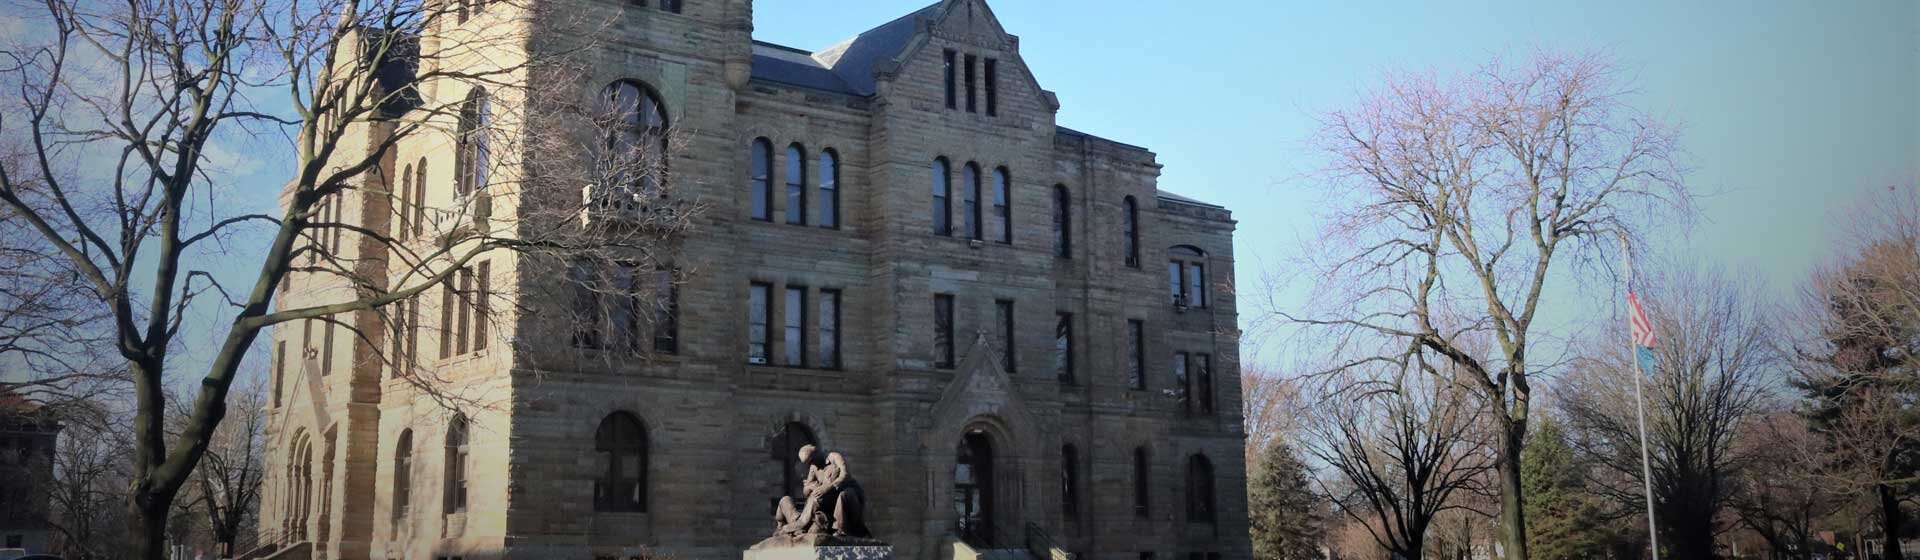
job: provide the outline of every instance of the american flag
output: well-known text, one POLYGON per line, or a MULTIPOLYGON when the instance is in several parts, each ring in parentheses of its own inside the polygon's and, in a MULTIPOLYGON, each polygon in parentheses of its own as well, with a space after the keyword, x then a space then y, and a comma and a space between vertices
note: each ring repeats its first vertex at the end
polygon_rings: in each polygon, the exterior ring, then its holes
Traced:
POLYGON ((1629 313, 1629 320, 1631 327, 1631 336, 1634 344, 1639 347, 1646 348, 1651 348, 1655 346, 1657 340, 1651 323, 1638 300, 1637 295, 1630 291, 1628 295, 1629 313))

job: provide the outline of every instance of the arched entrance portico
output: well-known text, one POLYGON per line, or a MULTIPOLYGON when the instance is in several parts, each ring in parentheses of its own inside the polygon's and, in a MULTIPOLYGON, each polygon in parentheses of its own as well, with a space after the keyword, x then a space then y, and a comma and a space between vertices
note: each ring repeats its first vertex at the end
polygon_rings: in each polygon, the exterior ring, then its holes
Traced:
POLYGON ((956 520, 956 532, 963 541, 978 545, 988 545, 994 543, 994 512, 996 503, 993 441, 983 428, 971 428, 963 434, 956 449, 952 495, 956 520))

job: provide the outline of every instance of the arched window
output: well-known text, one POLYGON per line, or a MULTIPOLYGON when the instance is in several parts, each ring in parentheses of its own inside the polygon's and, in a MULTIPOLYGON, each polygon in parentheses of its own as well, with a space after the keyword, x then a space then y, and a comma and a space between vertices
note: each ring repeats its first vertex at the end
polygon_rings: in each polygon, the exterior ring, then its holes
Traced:
POLYGON ((945 157, 935 159, 931 167, 932 215, 932 227, 934 235, 951 236, 950 211, 951 180, 950 165, 945 157))
POLYGON ((1124 199, 1122 220, 1123 230, 1123 251, 1126 266, 1134 268, 1140 268, 1138 208, 1134 197, 1129 196, 1124 199))
POLYGON ((633 416, 625 412, 614 412, 602 420, 597 429, 595 451, 598 458, 599 474, 595 484, 595 511, 646 512, 647 438, 641 423, 633 416))
POLYGON ((414 170, 415 175, 413 184, 414 192, 412 200, 414 201, 412 225, 414 237, 423 235, 425 222, 425 207, 424 198, 427 175, 427 163, 425 157, 420 157, 414 170))
MULTIPOLYGON (((811 430, 804 424, 797 422, 788 422, 771 443, 770 452, 772 460, 781 469, 782 495, 792 497, 801 506, 805 497, 803 487, 807 472, 807 466, 799 462, 797 454, 803 446, 814 445, 818 443, 811 430)), ((777 507, 778 497, 774 497, 774 502, 777 507)))
POLYGON ((979 166, 973 162, 968 162, 963 168, 962 184, 963 194, 963 225, 968 239, 975 240, 983 240, 980 203, 982 187, 979 166))
POLYGON ((1172 303, 1176 306, 1199 308, 1207 307, 1208 303, 1206 284, 1206 254, 1201 250, 1193 246, 1181 245, 1169 249, 1168 279, 1172 303))
POLYGON ((806 159, 804 146, 795 142, 787 148, 785 165, 786 205, 785 209, 786 223, 793 225, 805 225, 807 209, 806 198, 806 159))
POLYGON ((1071 258, 1072 247, 1071 236, 1071 199, 1069 191, 1065 184, 1054 186, 1053 199, 1053 249, 1056 256, 1062 258, 1071 258))
POLYGON ((1214 473, 1212 464, 1204 455, 1196 454, 1189 459, 1186 475, 1187 513, 1189 522, 1203 522, 1210 523, 1216 520, 1215 510, 1214 473))
POLYGON ((449 424, 445 438, 445 475, 444 482, 443 511, 448 514, 466 511, 468 503, 468 475, 470 454, 469 445, 469 421, 463 416, 456 416, 449 424))
POLYGON ((821 150, 819 166, 819 205, 819 225, 824 228, 838 229, 839 223, 840 203, 838 189, 840 174, 837 152, 830 148, 821 150))
POLYGON ((402 430, 397 442, 393 466, 392 515, 392 532, 397 535, 400 531, 403 521, 409 518, 411 487, 413 441, 411 429, 402 430))
POLYGON ((1079 485, 1078 466, 1079 461, 1077 449, 1073 444, 1064 444, 1061 451, 1060 485, 1062 513, 1070 517, 1077 515, 1078 511, 1079 493, 1078 489, 1079 485))
POLYGON ((751 174, 750 197, 751 217, 756 220, 771 221, 770 207, 772 194, 771 171, 771 142, 765 138, 758 138, 753 141, 751 148, 751 174))
POLYGON ((668 140, 666 115, 662 104, 652 90, 637 82, 623 80, 606 86, 601 97, 601 120, 607 132, 606 148, 609 156, 607 182, 617 188, 631 191, 627 195, 651 198, 661 196, 668 140))
POLYGON ((1149 505, 1150 475, 1147 451, 1144 447, 1136 447, 1133 451, 1132 460, 1133 502, 1136 517, 1147 517, 1149 512, 1149 505))
POLYGON ((393 194, 393 206, 394 218, 390 224, 390 236, 395 239, 403 239, 412 232, 411 217, 411 207, 418 203, 412 200, 412 188, 414 169, 412 164, 406 164, 399 175, 400 184, 393 194))
POLYGON ((996 242, 1004 244, 1011 244, 1012 228, 1010 209, 1010 175, 1006 167, 996 167, 993 172, 993 216, 996 221, 996 242))
POLYGON ((457 142, 458 173, 456 186, 459 193, 463 196, 486 189, 490 168, 490 140, 488 134, 491 124, 490 96, 484 88, 475 87, 470 91, 459 112, 457 142))

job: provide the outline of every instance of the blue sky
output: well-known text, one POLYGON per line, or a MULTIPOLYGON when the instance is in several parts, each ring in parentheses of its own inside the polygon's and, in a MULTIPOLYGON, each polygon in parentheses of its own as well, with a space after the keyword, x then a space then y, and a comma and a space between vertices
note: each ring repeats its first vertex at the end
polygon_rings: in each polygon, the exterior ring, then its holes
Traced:
MULTIPOLYGON (((1503 56, 1524 56, 1530 49, 1604 50, 1620 61, 1639 93, 1631 103, 1681 124, 1695 192, 1705 193, 1700 220, 1689 228, 1673 227, 1664 252, 1756 275, 1780 294, 1792 290, 1812 266, 1824 261, 1838 214, 1881 188, 1920 177, 1920 39, 1920 1, 1884 1, 1318 2, 1236 0, 1199 3, 1095 0, 989 0, 1004 25, 1021 39, 1022 55, 1042 85, 1060 95, 1060 124, 1153 149, 1165 166, 1161 188, 1230 207, 1240 223, 1236 245, 1240 283, 1255 282, 1264 270, 1284 269, 1316 231, 1318 189, 1300 176, 1319 162, 1302 143, 1315 127, 1315 115, 1347 105, 1386 71, 1434 68, 1445 74, 1503 56)), ((816 2, 761 0, 755 7, 755 38, 807 49, 821 48, 927 4, 920 0, 836 0, 828 10, 816 2)), ((1270 361, 1284 350, 1268 344, 1259 357, 1270 361)), ((1258 312, 1243 302, 1243 321, 1258 312)))

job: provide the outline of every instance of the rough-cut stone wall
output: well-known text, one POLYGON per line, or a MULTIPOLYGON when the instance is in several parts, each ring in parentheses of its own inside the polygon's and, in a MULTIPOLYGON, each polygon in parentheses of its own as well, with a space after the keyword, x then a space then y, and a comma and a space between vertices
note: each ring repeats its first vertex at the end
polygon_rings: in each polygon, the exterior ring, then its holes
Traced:
MULTIPOLYGON (((951 550, 955 518, 952 496, 955 448, 969 431, 985 434, 995 449, 994 521, 1016 547, 1033 524, 1070 551, 1098 560, 1212 553, 1248 559, 1235 312, 1231 215, 1224 209, 1158 197, 1159 164, 1148 150, 1056 129, 1056 98, 1031 77, 1018 55, 1018 44, 981 0, 949 0, 940 16, 922 25, 898 64, 883 64, 876 97, 862 97, 737 77, 748 39, 751 2, 687 0, 683 15, 579 0, 577 13, 611 20, 584 84, 560 84, 561 94, 588 95, 614 80, 637 80, 657 91, 688 147, 671 162, 676 196, 705 207, 693 233, 677 248, 676 265, 689 273, 680 291, 680 352, 635 358, 570 349, 568 335, 538 321, 567 312, 563 269, 495 257, 493 285, 527 311, 496 327, 490 350, 448 360, 437 359, 437 300, 421 306, 423 366, 480 404, 463 411, 472 419, 469 509, 461 515, 442 511, 447 410, 371 361, 322 385, 325 419, 350 426, 335 476, 332 541, 315 553, 342 558, 621 558, 658 553, 687 558, 732 558, 768 533, 780 476, 771 443, 790 422, 806 426, 824 447, 845 453, 871 497, 870 526, 903 557, 931 560, 951 550), (780 364, 783 286, 806 286, 812 310, 824 289, 841 291, 842 368, 818 365, 818 316, 807 321, 807 365, 747 365, 747 293, 752 283, 773 285, 770 355, 780 364), (641 420, 648 442, 647 512, 595 512, 595 429, 616 410, 641 420), (963 228, 961 168, 969 161, 981 165, 983 219, 991 214, 993 168, 1011 172, 1012 243, 970 243, 963 228), (946 108, 942 63, 944 49, 999 61, 998 115, 946 108), (1210 307, 1175 312, 1167 297, 1167 250, 1187 244, 1207 252, 1210 307), (1171 358, 1176 351, 1212 354, 1217 414, 1190 417, 1172 396, 1171 358), (758 137, 774 145, 772 222, 749 218, 748 145, 758 137), (1216 471, 1217 522, 1186 519, 1186 465, 1193 454, 1206 455, 1216 471), (809 215, 804 226, 785 223, 785 149, 796 142, 806 148, 809 215), (937 156, 953 162, 952 236, 932 234, 929 167, 937 156), (829 148, 839 156, 840 227, 819 227, 818 156, 829 148), (934 294, 955 298, 955 368, 934 367, 934 294), (1074 382, 1061 384, 1052 367, 1056 313, 1074 314, 1074 382), (992 350, 996 300, 1014 302, 1015 367, 1009 371, 992 350), (405 515, 394 516, 395 448, 407 429, 412 439, 411 505, 405 515), (1054 185, 1071 193, 1071 258, 1053 255, 1054 185), (1127 384, 1127 321, 1144 322, 1146 391, 1127 384), (1078 449, 1078 514, 1063 513, 1060 473, 1063 444, 1078 449), (1128 267, 1122 252, 1122 201, 1135 199, 1140 220, 1140 266, 1128 267), (1132 452, 1149 449, 1149 509, 1134 509, 1132 452)), ((396 168, 427 159, 430 203, 451 201, 453 157, 446 139, 423 135, 397 150, 396 168)), ((273 432, 324 431, 291 357, 273 432)), ((263 533, 288 514, 286 450, 274 449, 263 533)), ((289 301, 320 301, 330 287, 303 280, 290 290, 289 301)), ((339 355, 365 356, 383 337, 360 343, 339 336, 339 355)), ((299 352, 301 330, 283 327, 273 337, 299 352)), ((359 212, 382 220, 385 202, 369 200, 359 212)), ((455 85, 434 85, 431 95, 464 94, 455 85)))

